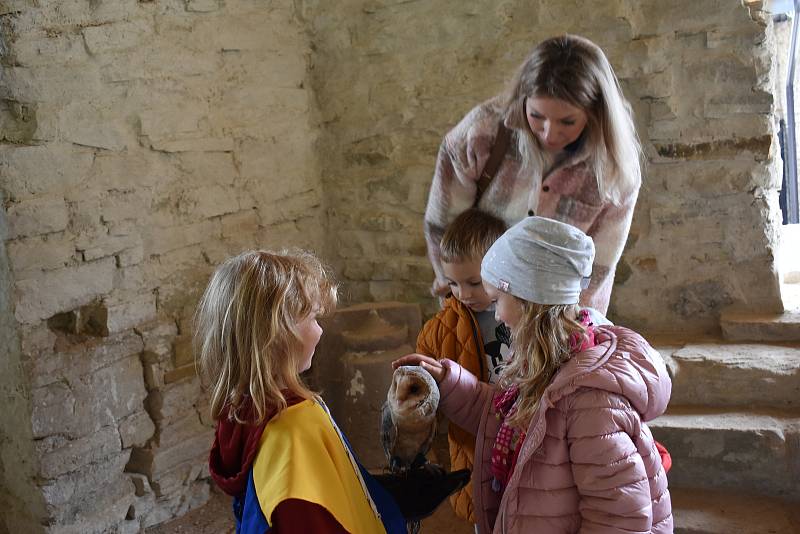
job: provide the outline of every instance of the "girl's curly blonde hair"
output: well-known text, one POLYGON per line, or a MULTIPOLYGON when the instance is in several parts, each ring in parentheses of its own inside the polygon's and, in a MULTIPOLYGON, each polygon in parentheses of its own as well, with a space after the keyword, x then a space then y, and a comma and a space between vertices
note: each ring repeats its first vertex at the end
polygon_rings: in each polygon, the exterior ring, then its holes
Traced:
POLYGON ((211 415, 216 421, 228 413, 236 422, 260 424, 270 412, 279 412, 288 406, 281 389, 285 388, 304 398, 311 398, 313 394, 299 377, 298 366, 302 344, 297 328, 298 323, 313 312, 324 313, 334 309, 337 301, 337 289, 327 268, 311 253, 300 251, 249 251, 229 259, 216 269, 198 305, 194 319, 194 344, 201 375, 211 391, 211 415), (244 404, 249 396, 256 417, 245 422, 244 404))
POLYGON ((520 387, 516 411, 507 419, 508 424, 525 431, 538 408, 543 393, 561 366, 570 356, 570 338, 576 334, 582 336, 587 329, 578 321, 579 306, 575 304, 563 305, 542 305, 514 297, 519 301, 522 307, 522 313, 517 326, 512 333, 513 358, 503 369, 500 376, 500 384, 504 389, 515 385, 520 387))

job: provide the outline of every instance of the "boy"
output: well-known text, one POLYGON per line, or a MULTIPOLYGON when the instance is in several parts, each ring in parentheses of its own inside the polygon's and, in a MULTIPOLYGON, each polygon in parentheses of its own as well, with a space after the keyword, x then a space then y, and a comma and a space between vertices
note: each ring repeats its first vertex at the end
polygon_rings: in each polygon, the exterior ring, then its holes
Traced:
MULTIPOLYGON (((417 341, 417 352, 439 359, 448 358, 458 363, 485 382, 495 383, 504 359, 510 352, 509 334, 503 324, 495 319, 494 307, 484 289, 481 278, 481 262, 486 251, 507 229, 506 223, 490 214, 474 209, 469 209, 458 216, 447 228, 441 240, 441 256, 442 268, 452 295, 446 299, 443 308, 423 326, 417 341)), ((452 470, 472 469, 475 437, 451 423, 448 434, 452 470)), ((457 515, 475 524, 472 497, 472 483, 451 497, 451 502, 457 515)))

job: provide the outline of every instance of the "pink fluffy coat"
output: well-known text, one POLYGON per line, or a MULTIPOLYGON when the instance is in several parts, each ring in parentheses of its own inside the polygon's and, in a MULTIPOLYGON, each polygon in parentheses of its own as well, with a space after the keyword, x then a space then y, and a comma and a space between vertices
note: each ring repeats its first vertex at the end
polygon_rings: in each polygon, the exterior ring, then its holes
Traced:
POLYGON ((497 389, 481 381, 450 360, 442 360, 448 372, 440 387, 442 398, 440 406, 449 419, 476 436, 475 465, 472 478, 478 524, 482 533, 671 533, 673 529, 670 497, 665 473, 651 433, 645 422, 663 414, 670 398, 671 383, 661 356, 637 333, 622 327, 607 327, 598 330, 598 345, 575 355, 564 364, 545 391, 538 411, 531 421, 515 469, 503 495, 494 492, 491 487, 490 459, 492 444, 501 424, 490 402, 497 389))

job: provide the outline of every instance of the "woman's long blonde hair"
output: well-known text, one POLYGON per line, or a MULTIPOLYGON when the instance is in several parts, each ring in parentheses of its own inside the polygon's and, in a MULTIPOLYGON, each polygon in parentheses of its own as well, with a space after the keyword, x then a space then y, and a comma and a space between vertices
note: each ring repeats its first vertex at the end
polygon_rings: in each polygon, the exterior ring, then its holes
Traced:
POLYGON ((585 328, 577 319, 578 305, 547 305, 537 304, 516 297, 522 307, 522 313, 518 324, 512 333, 513 358, 503 369, 500 376, 500 385, 505 388, 516 385, 520 388, 516 411, 506 420, 510 425, 525 430, 538 408, 542 395, 563 363, 570 358, 570 338, 576 333, 583 335, 585 328))
POLYGON ((312 254, 300 251, 288 252, 250 251, 229 259, 216 269, 198 305, 194 319, 194 343, 201 374, 211 393, 211 414, 215 421, 229 413, 237 422, 259 424, 271 412, 278 412, 288 406, 280 388, 286 388, 303 398, 314 396, 299 377, 298 366, 302 345, 296 325, 313 311, 321 313, 334 309, 338 292, 326 267, 312 254), (256 419, 245 421, 244 404, 249 396, 256 419))
POLYGON ((537 46, 520 67, 507 92, 504 117, 506 124, 517 132, 516 137, 524 168, 533 174, 535 184, 539 183, 547 163, 545 152, 538 139, 531 131, 526 117, 525 102, 528 97, 547 97, 563 100, 587 112, 588 121, 584 134, 584 149, 589 151, 587 163, 596 178, 600 196, 618 204, 629 192, 638 188, 641 182, 641 146, 635 130, 631 107, 622 92, 612 67, 602 50, 588 39, 573 35, 564 35, 545 40, 537 46))

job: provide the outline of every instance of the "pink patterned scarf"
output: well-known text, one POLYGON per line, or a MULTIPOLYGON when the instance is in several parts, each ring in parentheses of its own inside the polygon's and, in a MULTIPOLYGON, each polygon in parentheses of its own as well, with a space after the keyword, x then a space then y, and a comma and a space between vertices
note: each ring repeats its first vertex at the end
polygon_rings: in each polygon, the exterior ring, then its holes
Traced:
MULTIPOLYGON (((509 388, 496 393, 493 399, 493 405, 497 417, 503 421, 496 437, 491 456, 492 489, 496 492, 502 492, 507 485, 516 464, 521 446, 525 439, 527 433, 509 425, 507 421, 516 411, 519 399, 519 387, 515 384, 509 388)), ((574 354, 592 347, 596 344, 594 326, 587 310, 581 310, 578 315, 578 320, 584 327, 584 332, 576 332, 571 335, 569 341, 570 353, 574 354)))

